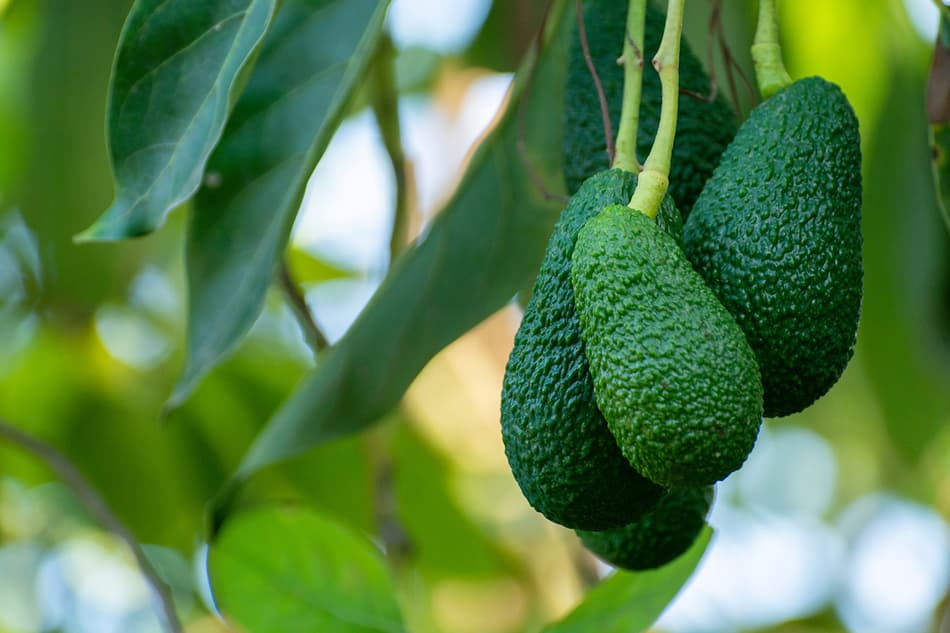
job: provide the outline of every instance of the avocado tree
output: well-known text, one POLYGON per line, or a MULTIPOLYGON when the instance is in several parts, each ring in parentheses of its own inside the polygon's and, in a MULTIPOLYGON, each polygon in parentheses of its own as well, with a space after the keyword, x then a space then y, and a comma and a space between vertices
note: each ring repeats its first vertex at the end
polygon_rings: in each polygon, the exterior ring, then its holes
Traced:
POLYGON ((0 326, 0 605, 0 631, 414 631, 536 631, 863 630, 900 611, 856 580, 874 519, 913 509, 930 531, 886 560, 933 560, 914 612, 882 630, 920 630, 946 616, 938 605, 950 586, 949 506, 950 246, 944 229, 950 149, 950 10, 941 3, 926 17, 937 38, 932 47, 914 29, 902 1, 534 0, 487 3, 478 32, 453 51, 402 42, 397 21, 405 0, 97 0, 88 7, 65 0, 0 0, 0 139, 12 150, 0 159, 0 326), (410 109, 433 102, 460 119, 470 87, 485 77, 510 81, 494 117, 462 159, 443 200, 429 205, 410 109), (356 267, 301 238, 309 223, 373 217, 385 230, 385 270, 356 267), (792 563, 762 555, 758 572, 733 550, 760 551, 751 526, 767 508, 771 522, 825 538, 792 563), (332 155, 359 120, 385 163, 332 155), (758 600, 755 584, 789 575, 771 614, 722 606, 758 600), (331 318, 345 283, 367 295, 348 318, 331 318), (393 189, 388 209, 371 209, 381 181, 393 189), (134 606, 108 621, 106 603, 134 606), (335 201, 330 215, 309 212, 324 199, 335 201), (316 176, 334 163, 338 182, 316 176), (715 576, 729 566, 747 576, 715 576))

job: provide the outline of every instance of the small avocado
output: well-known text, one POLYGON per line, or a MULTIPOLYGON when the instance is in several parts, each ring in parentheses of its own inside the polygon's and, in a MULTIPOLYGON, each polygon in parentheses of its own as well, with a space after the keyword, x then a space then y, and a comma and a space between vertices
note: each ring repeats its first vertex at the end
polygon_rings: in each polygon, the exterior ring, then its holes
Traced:
MULTIPOLYGON (((681 94, 670 178, 670 192, 680 212, 687 217, 694 202, 738 128, 736 116, 721 96, 706 100, 712 84, 701 63, 684 40, 680 51, 680 76, 681 94)), ((599 98, 582 50, 578 31, 575 25, 570 45, 565 103, 563 153, 568 190, 573 193, 586 178, 609 166, 599 98)), ((584 20, 592 61, 601 80, 609 109, 614 135, 618 129, 623 97, 624 71, 618 60, 623 51, 628 0, 585 0, 584 5, 584 20)), ((658 127, 661 108, 661 87, 659 76, 649 64, 659 47, 665 24, 665 14, 648 4, 645 23, 645 47, 643 80, 637 143, 640 161, 646 159, 658 127)))
POLYGON ((714 487, 674 488, 665 493, 657 505, 639 519, 623 527, 605 531, 576 531, 582 542, 589 550, 604 561, 616 567, 632 571, 638 571, 658 568, 674 560, 686 551, 695 541, 705 524, 705 520, 714 499, 714 487))
MULTIPOLYGON (((615 169, 599 173, 587 180, 566 206, 553 232, 507 364, 502 393, 501 425, 506 455, 515 478, 529 503, 550 520, 571 528, 604 529, 625 525, 652 508, 664 491, 635 472, 622 455, 597 406, 574 305, 574 294, 570 279, 571 258, 578 233, 583 225, 607 204, 625 202, 631 198, 637 182, 635 175, 615 169)), ((662 225, 679 235, 683 223, 668 197, 660 214, 662 225)))
POLYGON ((573 255, 571 271, 575 303, 598 406, 626 458, 636 471, 663 487, 711 485, 740 467, 753 447, 761 423, 762 387, 755 357, 738 325, 688 262, 676 242, 646 215, 622 205, 610 205, 588 222, 579 233, 573 255))
POLYGON ((684 229, 684 247, 688 258, 740 325, 756 355, 763 379, 765 416, 784 416, 803 410, 828 391, 841 376, 853 353, 862 300, 863 268, 861 222, 861 160, 858 121, 845 96, 837 86, 817 77, 796 81, 755 108, 724 155, 721 164, 704 188, 684 229))

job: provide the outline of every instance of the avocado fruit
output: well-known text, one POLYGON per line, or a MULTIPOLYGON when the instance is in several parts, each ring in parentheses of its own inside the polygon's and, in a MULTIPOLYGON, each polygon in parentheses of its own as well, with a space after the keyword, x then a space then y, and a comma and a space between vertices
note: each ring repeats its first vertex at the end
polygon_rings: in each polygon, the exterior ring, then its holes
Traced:
POLYGON ((762 419, 762 386, 754 355, 738 325, 692 267, 676 242, 645 214, 622 205, 610 205, 588 221, 578 235, 572 258, 571 278, 581 335, 593 379, 596 402, 622 451, 636 471, 663 487, 711 485, 740 467, 753 447, 762 419))
MULTIPOLYGON (((598 173, 586 181, 566 206, 551 236, 507 364, 502 391, 501 426, 506 455, 515 478, 529 503, 550 520, 570 528, 605 529, 627 525, 655 505, 664 491, 635 472, 622 455, 597 406, 574 304, 574 294, 570 278, 571 260, 577 235, 586 222, 608 204, 625 203, 632 196, 637 180, 634 174, 615 169, 598 173)), ((678 236, 683 223, 670 198, 666 198, 658 222, 678 236)))
MULTIPOLYGON (((721 96, 706 100, 712 84, 700 61, 683 40, 680 55, 680 76, 681 94, 670 178, 670 192, 680 212, 686 217, 705 182, 712 174, 722 153, 739 128, 736 116, 721 96)), ((608 167, 609 163, 599 98, 581 46, 579 34, 575 25, 570 45, 565 103, 563 151, 566 181, 572 194, 586 178, 608 167)), ((618 60, 623 51, 628 0, 585 0, 583 13, 592 61, 602 83, 614 132, 618 129, 622 105, 624 71, 618 60)), ((658 127, 661 108, 661 86, 658 73, 653 70, 650 61, 659 47, 665 23, 665 14, 648 4, 645 23, 645 47, 643 80, 637 142, 638 156, 642 162, 648 154, 658 127)))
POLYGON ((853 353, 860 314, 863 279, 861 219, 862 192, 859 124, 847 99, 837 86, 816 76, 796 81, 756 107, 742 126, 697 200, 684 228, 684 248, 689 260, 740 325, 757 357, 764 388, 764 414, 770 418, 800 412, 826 393, 841 376, 853 353))
POLYGON ((605 562, 619 568, 634 571, 648 570, 660 567, 679 557, 695 542, 705 524, 705 520, 714 499, 714 487, 697 487, 674 488, 667 491, 655 507, 637 520, 623 527, 604 531, 576 531, 585 547, 605 562))

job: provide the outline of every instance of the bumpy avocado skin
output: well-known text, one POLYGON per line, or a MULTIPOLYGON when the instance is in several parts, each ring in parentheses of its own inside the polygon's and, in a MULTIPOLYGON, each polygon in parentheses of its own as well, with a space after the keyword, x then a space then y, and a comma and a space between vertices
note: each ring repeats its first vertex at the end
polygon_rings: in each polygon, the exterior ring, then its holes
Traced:
MULTIPOLYGON (((695 95, 709 95, 711 83, 702 65, 684 40, 681 47, 680 68, 680 86, 689 93, 681 93, 670 180, 670 193, 683 216, 687 217, 706 180, 711 176, 723 151, 735 135, 738 125, 735 115, 720 95, 710 102, 695 95)), ((563 148, 566 181, 570 192, 574 192, 586 178, 609 167, 599 99, 582 50, 576 26, 569 54, 568 81, 565 97, 565 119, 563 148)), ((614 132, 616 134, 622 107, 623 69, 616 61, 622 54, 628 0, 587 0, 584 4, 585 25, 593 61, 604 88, 614 132)), ((645 27, 645 62, 638 134, 638 158, 645 161, 658 127, 661 104, 661 87, 658 75, 649 63, 659 46, 665 22, 665 14, 648 5, 645 27)))
POLYGON ((657 505, 639 519, 623 527, 605 531, 576 531, 585 546, 602 560, 619 568, 636 571, 658 568, 674 560, 686 551, 695 541, 705 524, 705 520, 714 498, 714 487, 699 487, 695 488, 674 488, 665 493, 657 505))
POLYGON ((801 411, 827 392, 839 378, 852 356, 860 313, 863 277, 861 218, 861 161, 858 123, 850 104, 837 86, 815 76, 795 82, 754 109, 696 203, 683 231, 686 255, 740 325, 757 356, 763 380, 765 416, 778 417, 801 411))
POLYGON ((577 313, 594 384, 597 403, 625 456, 637 471, 661 486, 700 486, 714 483, 740 467, 755 443, 762 415, 762 387, 755 357, 738 325, 691 266, 674 240, 646 216, 621 205, 612 205, 590 220, 579 233, 572 260, 572 279, 577 313))
MULTIPOLYGON (((636 176, 614 169, 592 176, 570 200, 553 232, 507 365, 502 394, 501 425, 506 454, 515 478, 529 503, 550 520, 571 528, 606 529, 627 524, 652 507, 664 491, 637 474, 621 454, 598 408, 574 306, 570 275, 571 259, 578 231, 606 205, 628 201, 636 185, 636 176)), ((661 212, 668 230, 680 232, 682 223, 668 196, 661 212)))

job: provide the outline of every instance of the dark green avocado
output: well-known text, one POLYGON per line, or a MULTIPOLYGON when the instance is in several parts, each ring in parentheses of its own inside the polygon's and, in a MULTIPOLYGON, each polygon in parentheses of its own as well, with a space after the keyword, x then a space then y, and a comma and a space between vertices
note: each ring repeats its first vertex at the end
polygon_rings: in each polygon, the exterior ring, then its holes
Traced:
POLYGON ((589 221, 579 233, 573 254, 571 272, 575 303, 598 405, 620 447, 635 470, 662 487, 698 486, 714 484, 741 466, 755 443, 762 415, 762 388, 755 357, 738 325, 691 266, 675 241, 650 218, 625 206, 613 204, 589 221))
POLYGON ((685 226, 684 243, 687 256, 744 331, 760 365, 764 389, 765 416, 783 416, 803 410, 828 391, 839 378, 852 356, 860 313, 863 279, 861 219, 861 160, 858 121, 845 96, 837 86, 817 77, 797 81, 754 109, 723 156, 723 160, 701 194, 685 226))
MULTIPOLYGON (((586 222, 608 204, 627 202, 636 187, 636 176, 619 170, 609 170, 591 177, 570 200, 552 234, 507 365, 502 393, 501 424, 506 454, 514 476, 530 504, 550 520, 571 528, 604 529, 626 525, 654 506, 664 490, 637 474, 623 457, 596 404, 592 382, 577 319, 570 277, 571 260, 577 235, 586 222)), ((661 215, 663 225, 678 235, 682 225, 678 213, 667 196, 661 215)))
MULTIPOLYGON (((711 101, 702 97, 710 93, 710 80, 701 63, 683 40, 680 57, 680 83, 682 87, 670 178, 670 193, 685 218, 694 202, 719 161, 720 156, 735 134, 738 126, 735 115, 720 95, 711 101)), ((565 96, 565 119, 563 149, 566 181, 570 192, 574 192, 586 178, 608 167, 608 157, 599 101, 593 80, 584 58, 579 36, 575 26, 569 55, 568 80, 565 96)), ((585 0, 584 19, 592 59, 603 85, 615 135, 618 129, 622 103, 624 71, 617 61, 623 50, 628 0, 585 0)), ((658 75, 649 64, 658 49, 664 28, 665 15, 648 4, 645 26, 645 61, 637 144, 639 160, 645 160, 657 131, 661 106, 661 87, 658 75)))
POLYGON ((606 562, 619 568, 636 571, 658 568, 674 560, 686 551, 695 541, 705 524, 705 520, 714 499, 714 487, 671 488, 653 509, 634 522, 623 527, 605 531, 577 531, 582 543, 593 553, 606 562))

